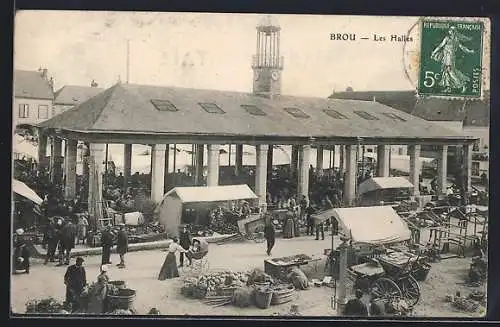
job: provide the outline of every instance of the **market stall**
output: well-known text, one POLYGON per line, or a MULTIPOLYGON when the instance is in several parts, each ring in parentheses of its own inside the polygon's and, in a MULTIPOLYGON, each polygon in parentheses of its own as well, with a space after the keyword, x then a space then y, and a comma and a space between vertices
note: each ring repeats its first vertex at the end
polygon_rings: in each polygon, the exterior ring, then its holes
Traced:
MULTIPOLYGON (((160 224, 164 225, 167 232, 176 234, 181 224, 202 225, 208 226, 211 223, 209 217, 210 210, 219 207, 229 209, 232 203, 244 201, 249 202, 249 208, 254 207, 255 200, 258 198, 247 185, 230 185, 226 186, 196 187, 176 187, 165 194, 162 200, 155 209, 155 213, 159 219, 160 224)), ((235 222, 231 230, 238 231, 237 223, 235 222)))
POLYGON ((364 206, 380 205, 381 202, 387 204, 410 200, 411 192, 410 192, 413 187, 413 184, 403 177, 373 177, 362 182, 359 186, 358 192, 360 196, 359 205, 364 206))

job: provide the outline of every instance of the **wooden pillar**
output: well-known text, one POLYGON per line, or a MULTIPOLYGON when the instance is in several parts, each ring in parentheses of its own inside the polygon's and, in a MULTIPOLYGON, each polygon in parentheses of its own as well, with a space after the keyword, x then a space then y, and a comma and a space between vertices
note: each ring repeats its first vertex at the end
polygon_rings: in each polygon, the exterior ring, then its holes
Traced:
POLYGON ((437 171, 438 175, 437 176, 437 195, 446 195, 447 189, 447 165, 448 149, 448 145, 441 145, 440 148, 438 155, 438 161, 437 159, 438 164, 437 171))
POLYGON ((309 199, 309 177, 310 157, 311 145, 302 145, 298 147, 299 152, 299 156, 298 161, 299 161, 298 182, 297 192, 298 194, 298 199, 302 199, 302 196, 306 196, 307 199, 309 199))
POLYGON ((355 205, 356 196, 357 180, 357 169, 358 171, 357 162, 357 145, 346 145, 345 148, 345 156, 346 170, 344 184, 344 193, 343 191, 344 199, 344 203, 349 206, 355 205))
POLYGON ((266 210, 267 186, 267 171, 268 159, 269 159, 268 155, 268 151, 270 147, 267 145, 256 145, 256 163, 255 186, 255 192, 259 199, 259 206, 266 210))
POLYGON ((239 176, 242 170, 243 164, 243 144, 236 144, 236 149, 235 168, 235 176, 239 176))
POLYGON ((67 140, 65 146, 65 184, 64 193, 65 199, 70 200, 76 197, 76 174, 77 152, 77 146, 78 144, 77 140, 67 140))
POLYGON ((420 154, 421 146, 419 145, 409 145, 408 148, 410 159, 410 174, 409 178, 410 182, 414 185, 413 190, 413 195, 416 196, 420 195, 419 187, 420 183, 419 181, 420 171, 420 154))
POLYGON ((123 188, 126 189, 128 187, 131 175, 131 170, 132 150, 132 144, 124 144, 124 162, 123 183, 123 188))
POLYGON ((380 177, 389 177, 390 159, 390 146, 386 145, 377 145, 377 176, 380 177))
POLYGON ((165 170, 165 154, 166 144, 155 144, 152 146, 151 157, 152 155, 151 180, 151 200, 157 203, 161 201, 163 197, 164 193, 164 186, 165 178, 164 174, 165 170))
POLYGON ((220 145, 210 144, 208 146, 208 167, 207 182, 207 186, 217 186, 219 182, 219 167, 220 145))

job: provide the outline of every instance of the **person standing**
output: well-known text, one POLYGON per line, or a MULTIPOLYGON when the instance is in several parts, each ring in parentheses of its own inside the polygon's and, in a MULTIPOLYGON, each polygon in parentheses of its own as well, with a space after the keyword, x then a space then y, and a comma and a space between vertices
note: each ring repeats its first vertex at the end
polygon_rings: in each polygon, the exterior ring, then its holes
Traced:
POLYGON ((104 265, 111 264, 110 258, 111 250, 114 244, 114 238, 112 233, 111 232, 111 225, 107 225, 104 231, 102 232, 101 237, 102 255, 102 259, 101 264, 104 265))
POLYGON ((78 237, 77 238, 77 243, 78 245, 80 241, 80 239, 84 245, 85 243, 86 238, 87 234, 87 231, 89 224, 87 219, 84 214, 80 214, 78 219, 77 228, 78 237))
MULTIPOLYGON (((180 246, 186 250, 186 251, 190 248, 191 244, 191 236, 189 231, 187 228, 187 226, 183 226, 183 228, 180 234, 179 241, 180 246)), ((180 263, 179 267, 183 267, 184 261, 184 253, 180 251, 180 263)))
POLYGON ((177 243, 179 242, 178 238, 174 237, 172 242, 169 246, 168 253, 159 273, 158 280, 163 280, 168 279, 175 278, 179 277, 178 267, 177 266, 175 252, 188 252, 177 243))
POLYGON ((319 240, 319 236, 321 233, 321 237, 323 241, 324 239, 324 225, 323 221, 319 221, 319 219, 316 223, 315 230, 316 228, 316 236, 315 240, 319 240))
POLYGON ((306 216, 307 230, 306 230, 308 237, 309 235, 313 236, 314 234, 314 219, 312 218, 312 214, 316 211, 311 207, 313 206, 309 205, 306 210, 306 216))
POLYGON ((47 264, 50 260, 50 262, 54 262, 55 260, 55 255, 57 247, 58 241, 58 239, 57 230, 53 219, 49 219, 49 223, 47 227, 45 235, 45 239, 47 243, 47 252, 44 264, 47 264))
POLYGON ((119 268, 125 268, 125 261, 124 259, 125 255, 128 251, 128 237, 127 233, 125 229, 125 224, 121 223, 120 222, 119 227, 120 229, 117 236, 117 251, 120 257, 120 263, 116 265, 119 268))
POLYGON ((274 246, 275 242, 275 230, 273 225, 270 219, 268 219, 270 218, 266 219, 266 223, 264 229, 264 235, 266 239, 267 243, 267 249, 266 251, 267 255, 271 255, 271 251, 274 246))
POLYGON ((306 208, 308 207, 308 203, 306 195, 303 195, 301 200, 299 204, 300 206, 300 219, 303 220, 306 214, 306 208))
POLYGON ((69 265, 70 258, 70 254, 71 250, 75 247, 76 232, 76 228, 70 220, 62 227, 61 232, 60 248, 59 257, 59 261, 58 266, 69 265))
POLYGON ((66 295, 65 304, 71 304, 73 310, 80 309, 80 297, 87 283, 86 278, 86 272, 83 266, 84 259, 81 257, 77 257, 75 264, 68 267, 64 276, 64 282, 66 286, 66 295))
POLYGON ((14 273, 24 273, 29 274, 30 270, 30 253, 25 240, 23 236, 24 230, 20 228, 16 230, 16 237, 14 247, 14 273))

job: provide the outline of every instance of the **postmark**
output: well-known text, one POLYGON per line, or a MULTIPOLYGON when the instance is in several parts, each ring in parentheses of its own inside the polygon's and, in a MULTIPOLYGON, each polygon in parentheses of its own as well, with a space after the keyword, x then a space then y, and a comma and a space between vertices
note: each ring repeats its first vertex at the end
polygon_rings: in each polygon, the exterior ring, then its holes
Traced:
POLYGON ((421 23, 421 32, 419 74, 417 91, 419 95, 476 98, 481 97, 482 89, 482 80, 483 34, 484 26, 482 22, 467 22, 459 20, 439 20, 423 19, 421 23))

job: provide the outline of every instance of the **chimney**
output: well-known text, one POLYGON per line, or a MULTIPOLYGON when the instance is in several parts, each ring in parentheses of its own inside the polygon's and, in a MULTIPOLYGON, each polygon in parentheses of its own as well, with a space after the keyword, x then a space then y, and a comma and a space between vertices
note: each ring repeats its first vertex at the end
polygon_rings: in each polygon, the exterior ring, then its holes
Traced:
POLYGON ((91 87, 94 88, 98 87, 98 83, 93 79, 91 83, 91 87))
POLYGON ((46 79, 47 77, 48 70, 47 68, 43 68, 41 71, 41 76, 46 79))

